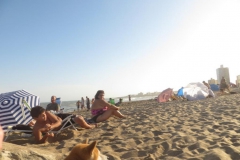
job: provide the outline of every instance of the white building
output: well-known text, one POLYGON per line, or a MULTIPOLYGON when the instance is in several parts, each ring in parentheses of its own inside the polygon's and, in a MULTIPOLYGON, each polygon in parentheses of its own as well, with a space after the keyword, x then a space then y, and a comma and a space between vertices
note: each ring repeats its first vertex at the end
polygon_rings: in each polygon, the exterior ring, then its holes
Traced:
POLYGON ((217 80, 219 85, 223 76, 226 80, 227 84, 230 84, 230 82, 229 69, 226 67, 225 69, 222 64, 219 69, 218 67, 217 71, 216 69, 217 75, 217 80))
POLYGON ((208 79, 208 84, 218 84, 218 81, 212 78, 209 80, 208 79))

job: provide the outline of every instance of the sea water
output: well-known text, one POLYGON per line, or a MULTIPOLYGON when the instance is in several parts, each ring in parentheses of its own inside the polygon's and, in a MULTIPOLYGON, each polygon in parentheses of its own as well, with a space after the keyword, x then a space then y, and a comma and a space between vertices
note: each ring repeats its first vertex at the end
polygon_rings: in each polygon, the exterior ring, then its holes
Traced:
MULTIPOLYGON (((77 110, 76 102, 79 100, 71 101, 64 101, 63 97, 62 99, 61 97, 62 102, 60 108, 63 109, 64 114, 65 113, 70 112, 74 112, 72 111, 77 110)), ((154 96, 145 96, 131 97, 131 101, 137 101, 146 100, 153 99, 157 96, 156 95, 154 96)), ((46 108, 47 104, 51 103, 49 102, 44 102, 40 104, 42 107, 46 108)), ((123 102, 129 102, 129 101, 128 97, 122 97, 122 103, 123 102)), ((114 99, 115 103, 119 102, 119 100, 121 97, 117 98, 111 98, 114 99)), ((108 99, 110 98, 105 98, 106 101, 110 100, 108 99)), ((90 100, 91 102, 91 97, 90 100)), ((86 103, 86 99, 85 102, 86 103)), ((86 104, 84 105, 86 106, 86 104)))

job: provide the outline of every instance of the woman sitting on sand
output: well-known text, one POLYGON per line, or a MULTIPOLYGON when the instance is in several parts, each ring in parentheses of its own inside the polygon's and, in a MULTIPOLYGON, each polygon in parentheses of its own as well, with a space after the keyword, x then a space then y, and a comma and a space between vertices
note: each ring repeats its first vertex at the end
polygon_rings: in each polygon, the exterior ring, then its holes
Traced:
POLYGON ((101 122, 107 120, 111 116, 113 115, 120 118, 125 118, 125 116, 120 113, 119 108, 120 107, 116 107, 116 106, 106 102, 104 99, 104 91, 102 90, 98 90, 95 96, 95 100, 92 105, 91 111, 93 118, 92 116, 92 120, 96 123, 101 122))

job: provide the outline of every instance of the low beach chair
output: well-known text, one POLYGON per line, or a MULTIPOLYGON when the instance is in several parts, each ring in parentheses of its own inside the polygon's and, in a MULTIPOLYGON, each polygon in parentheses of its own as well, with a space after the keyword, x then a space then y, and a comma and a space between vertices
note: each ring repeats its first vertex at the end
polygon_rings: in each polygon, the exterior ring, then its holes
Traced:
MULTIPOLYGON (((55 134, 56 135, 60 133, 62 131, 68 128, 73 127, 74 130, 77 130, 75 126, 73 125, 76 124, 71 121, 73 117, 73 115, 70 115, 68 116, 62 120, 62 125, 60 129, 56 131, 52 130, 49 131, 50 134, 51 132, 55 134)), ((61 118, 59 115, 61 114, 57 114, 57 116, 61 118)))

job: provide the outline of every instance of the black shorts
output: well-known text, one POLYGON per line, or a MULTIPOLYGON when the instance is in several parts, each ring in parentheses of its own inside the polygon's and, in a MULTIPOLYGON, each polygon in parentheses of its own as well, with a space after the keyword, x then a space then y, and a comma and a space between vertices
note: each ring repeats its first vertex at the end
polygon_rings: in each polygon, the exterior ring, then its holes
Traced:
MULTIPOLYGON (((64 113, 60 113, 56 114, 56 115, 63 120, 67 117, 71 115, 72 115, 71 118, 71 120, 70 120, 73 124, 77 123, 74 121, 74 118, 78 117, 77 116, 72 114, 64 113)), ((64 126, 68 126, 72 124, 69 122, 64 126)))

